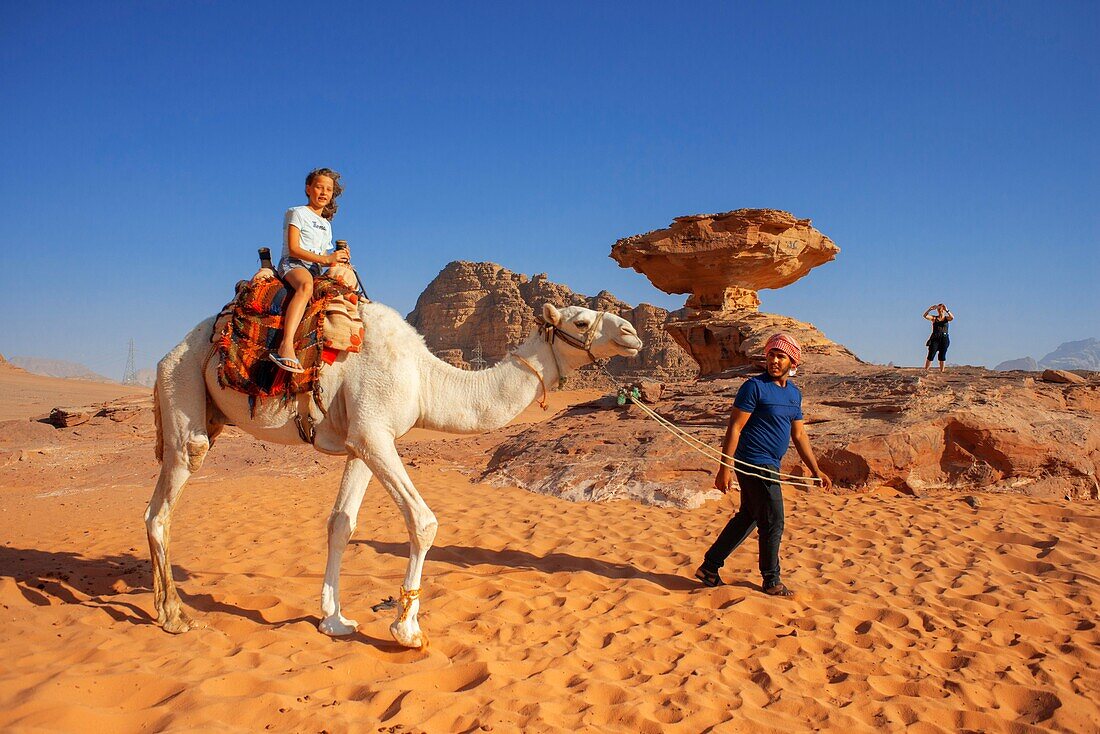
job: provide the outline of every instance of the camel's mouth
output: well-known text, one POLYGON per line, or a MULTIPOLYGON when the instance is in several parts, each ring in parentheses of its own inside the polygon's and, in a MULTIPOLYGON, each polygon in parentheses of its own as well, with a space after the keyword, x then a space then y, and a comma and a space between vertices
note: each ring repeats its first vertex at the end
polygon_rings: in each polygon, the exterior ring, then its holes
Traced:
POLYGON ((613 337, 612 342, 625 350, 625 356, 633 357, 638 354, 642 346, 641 340, 635 337, 627 337, 623 339, 613 337))

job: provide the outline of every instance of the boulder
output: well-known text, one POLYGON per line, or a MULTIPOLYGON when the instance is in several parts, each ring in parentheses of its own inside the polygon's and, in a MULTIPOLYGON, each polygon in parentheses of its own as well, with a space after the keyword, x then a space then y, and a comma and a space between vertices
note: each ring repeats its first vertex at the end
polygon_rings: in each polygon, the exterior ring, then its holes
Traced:
POLYGON ((1045 369, 1041 376, 1042 381, 1065 384, 1085 384, 1088 380, 1078 375, 1064 370, 1050 369, 1045 369))
POLYGON ((56 407, 51 410, 48 420, 51 424, 59 428, 67 428, 85 423, 92 419, 100 411, 100 407, 56 407))
POLYGON ((663 383, 645 380, 643 380, 638 383, 641 398, 644 402, 652 404, 657 402, 661 399, 665 386, 663 383))

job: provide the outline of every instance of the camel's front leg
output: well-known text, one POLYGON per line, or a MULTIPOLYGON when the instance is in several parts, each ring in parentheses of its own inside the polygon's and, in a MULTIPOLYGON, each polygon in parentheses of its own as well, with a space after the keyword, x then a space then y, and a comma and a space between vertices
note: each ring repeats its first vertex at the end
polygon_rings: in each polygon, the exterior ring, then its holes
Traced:
POLYGON ((435 538, 438 525, 435 517, 422 498, 409 478, 391 437, 385 437, 363 446, 362 456, 368 457, 370 465, 379 480, 394 499, 404 517, 410 538, 410 559, 401 593, 401 602, 397 617, 390 627, 390 632, 399 643, 407 647, 420 648, 427 645, 427 637, 422 633, 417 619, 422 570, 425 557, 435 538))
POLYGON ((322 619, 319 625, 320 632, 332 636, 349 635, 356 631, 358 625, 356 621, 343 617, 341 613, 339 585, 342 557, 348 541, 355 529, 358 512, 372 474, 366 464, 359 458, 352 456, 347 460, 338 495, 328 522, 328 557, 322 591, 321 605, 322 619))

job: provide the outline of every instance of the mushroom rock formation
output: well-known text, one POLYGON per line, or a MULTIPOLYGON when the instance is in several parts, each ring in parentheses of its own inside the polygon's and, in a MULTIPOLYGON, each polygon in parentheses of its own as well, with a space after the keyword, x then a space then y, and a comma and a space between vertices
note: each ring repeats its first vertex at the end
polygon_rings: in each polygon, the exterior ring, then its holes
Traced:
POLYGON ((794 334, 808 354, 840 357, 847 361, 859 361, 851 351, 831 341, 813 326, 782 316, 759 313, 758 289, 780 288, 801 279, 814 267, 833 260, 840 249, 806 219, 798 219, 788 212, 772 209, 742 209, 720 214, 677 217, 669 228, 621 239, 612 248, 611 257, 623 266, 644 274, 658 288, 668 293, 691 293, 684 308, 670 314, 664 328, 700 364, 700 375, 714 374, 736 366, 753 363, 769 335, 780 330, 794 334))
POLYGON ((654 286, 667 293, 691 293, 686 306, 691 309, 722 311, 758 308, 759 300, 756 291, 766 288, 775 289, 791 284, 806 275, 812 268, 834 259, 839 249, 830 239, 811 226, 809 219, 800 220, 787 212, 771 209, 741 209, 720 214, 677 217, 669 228, 621 239, 614 245, 611 255, 622 267, 629 267, 647 276, 654 286))

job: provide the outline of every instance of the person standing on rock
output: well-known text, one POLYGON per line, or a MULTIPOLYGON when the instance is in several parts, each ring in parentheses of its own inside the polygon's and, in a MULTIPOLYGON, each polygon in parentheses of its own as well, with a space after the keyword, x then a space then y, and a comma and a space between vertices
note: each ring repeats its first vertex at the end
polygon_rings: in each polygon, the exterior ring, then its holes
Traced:
MULTIPOLYGON (((724 585, 718 573, 728 556, 757 528, 759 537, 759 568, 764 592, 773 596, 793 596, 793 592, 782 583, 780 572, 779 551, 784 525, 783 498, 778 474, 782 458, 792 440, 800 457, 826 490, 832 486, 831 480, 818 466, 805 429, 801 405, 801 391, 788 379, 801 361, 801 347, 790 334, 780 333, 772 336, 765 345, 766 371, 746 381, 737 392, 723 442, 722 453, 734 457, 738 467, 735 471, 741 493, 740 509, 728 522, 706 554, 695 575, 704 585, 711 587, 724 585)), ((731 489, 731 470, 723 464, 718 471, 714 485, 723 494, 731 489)))
POLYGON ((932 322, 932 332, 926 344, 928 351, 924 367, 926 371, 929 367, 934 357, 938 356, 939 366, 939 372, 945 372, 946 353, 950 342, 948 334, 948 323, 954 319, 953 315, 945 304, 941 303, 929 307, 922 316, 932 322))

